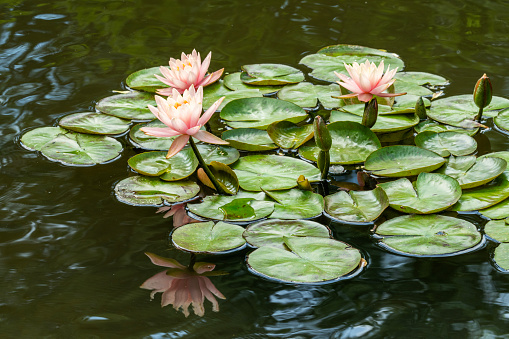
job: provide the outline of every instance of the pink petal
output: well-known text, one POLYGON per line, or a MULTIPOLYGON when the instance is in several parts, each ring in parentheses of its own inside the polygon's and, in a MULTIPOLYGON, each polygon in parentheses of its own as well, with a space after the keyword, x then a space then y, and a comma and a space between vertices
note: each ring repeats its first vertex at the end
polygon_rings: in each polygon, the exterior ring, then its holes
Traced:
POLYGON ((222 102, 225 98, 226 97, 222 97, 212 104, 206 112, 202 115, 197 124, 201 126, 205 125, 210 119, 214 113, 218 108, 222 102))
POLYGON ((216 144, 222 144, 226 145, 230 144, 227 141, 223 140, 216 136, 206 131, 201 130, 192 136, 195 138, 199 140, 207 143, 216 144))
POLYGON ((141 288, 149 290, 155 290, 155 293, 164 291, 170 287, 171 282, 174 278, 167 275, 166 270, 161 272, 160 272, 145 281, 140 287, 141 288))
POLYGON ((201 64, 199 76, 200 80, 201 79, 204 77, 207 72, 208 68, 210 64, 211 56, 211 52, 209 52, 206 58, 205 58, 201 64))
POLYGON ((369 102, 373 97, 373 95, 369 93, 362 93, 358 95, 358 99, 361 101, 365 102, 369 102))
POLYGON ((174 87, 175 85, 173 81, 171 80, 174 78, 164 78, 156 74, 155 75, 155 76, 158 80, 167 85, 171 87, 174 87))
POLYGON ((172 118, 170 123, 169 127, 174 129, 174 130, 179 132, 179 134, 185 134, 185 133, 188 129, 189 128, 185 122, 178 118, 172 118))
POLYGON ((157 89, 156 92, 157 94, 165 96, 170 96, 172 92, 173 87, 172 89, 171 87, 169 88, 157 89))
POLYGON ((382 97, 394 97, 408 94, 405 92, 403 93, 382 93, 376 94, 377 96, 382 97))
POLYGON ((224 70, 224 68, 223 68, 219 70, 215 72, 214 72, 202 80, 199 84, 201 86, 206 86, 218 80, 221 76, 224 70))
POLYGON ((157 137, 170 137, 182 134, 178 132, 169 127, 167 128, 148 127, 144 127, 140 129, 140 130, 146 134, 149 135, 157 137))
POLYGON ((181 265, 179 262, 174 259, 170 258, 165 258, 155 254, 149 252, 145 252, 145 255, 147 255, 153 264, 164 267, 176 268, 181 269, 186 269, 186 266, 181 265))
POLYGON ((179 152, 187 143, 189 139, 189 135, 181 135, 175 139, 170 147, 167 155, 166 156, 167 159, 170 158, 179 152))
POLYGON ((359 94, 365 92, 355 84, 353 83, 347 83, 337 82, 339 85, 351 91, 352 92, 359 94))
POLYGON ((201 126, 198 125, 198 126, 193 127, 187 130, 185 134, 190 135, 188 136, 193 136, 200 130, 201 126))

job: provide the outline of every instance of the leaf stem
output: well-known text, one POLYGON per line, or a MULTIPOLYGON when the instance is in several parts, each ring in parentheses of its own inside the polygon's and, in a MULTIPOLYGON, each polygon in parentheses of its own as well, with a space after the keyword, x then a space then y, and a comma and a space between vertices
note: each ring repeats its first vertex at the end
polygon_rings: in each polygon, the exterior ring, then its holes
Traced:
POLYGON ((221 186, 215 177, 210 170, 210 169, 203 159, 200 153, 199 152, 197 147, 192 137, 189 137, 189 142, 192 148, 194 153, 203 169, 209 178, 217 192, 220 194, 224 195, 228 195, 221 186))

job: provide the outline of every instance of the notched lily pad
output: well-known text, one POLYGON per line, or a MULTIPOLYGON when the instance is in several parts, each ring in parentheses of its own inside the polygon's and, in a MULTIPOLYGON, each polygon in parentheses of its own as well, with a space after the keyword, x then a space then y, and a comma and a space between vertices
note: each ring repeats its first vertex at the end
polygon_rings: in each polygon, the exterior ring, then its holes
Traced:
POLYGON ((76 113, 65 116, 59 121, 59 125, 64 128, 77 132, 89 134, 97 134, 101 135, 116 134, 120 134, 125 132, 129 129, 130 121, 122 119, 109 115, 92 112, 85 112, 81 113, 76 113))
MULTIPOLYGON (((408 129, 418 124, 420 120, 418 116, 414 114, 399 114, 395 115, 379 115, 376 122, 374 126, 370 127, 372 131, 378 133, 386 133, 399 131, 408 129)), ((362 121, 362 116, 346 112, 336 111, 332 111, 330 117, 330 123, 341 121, 351 121, 359 123, 363 122, 362 121)))
POLYGON ((173 142, 177 136, 171 137, 156 137, 145 134, 144 132, 140 130, 143 127, 152 127, 163 128, 168 127, 163 123, 156 119, 147 123, 142 123, 134 125, 131 129, 129 133, 130 140, 132 144, 136 147, 147 150, 168 150, 173 142))
POLYGON ((475 156, 465 156, 457 157, 451 156, 446 164, 440 168, 437 172, 450 176, 458 181, 462 189, 468 189, 484 185, 494 179, 505 171, 507 166, 507 162, 501 158, 491 157, 476 158, 475 156))
POLYGON ((224 86, 233 91, 244 90, 257 90, 263 94, 267 94, 276 92, 282 89, 284 86, 279 85, 275 86, 271 86, 251 85, 244 83, 241 79, 241 72, 236 72, 227 75, 224 77, 223 82, 224 86))
POLYGON ((344 102, 340 99, 332 98, 341 95, 338 85, 333 84, 329 85, 316 85, 306 82, 302 82, 300 83, 286 86, 277 93, 279 99, 291 102, 303 108, 313 108, 317 106, 319 101, 325 109, 330 109, 342 106, 344 102))
POLYGON ((509 197, 509 173, 505 171, 490 183, 482 186, 466 190, 464 190, 462 196, 452 208, 453 211, 472 211, 484 209, 494 205, 504 200, 509 197))
POLYGON ((203 105, 203 109, 206 110, 211 106, 219 99, 224 96, 225 98, 220 105, 217 110, 220 111, 225 107, 225 105, 234 100, 246 98, 259 97, 263 97, 263 93, 257 89, 247 89, 231 90, 223 84, 223 80, 220 80, 204 88, 203 105))
POLYGON ((279 64, 253 64, 251 65, 245 65, 241 67, 242 71, 243 71, 240 76, 241 81, 250 85, 281 85, 297 83, 304 80, 304 74, 299 70, 290 66, 279 64))
POLYGON ((147 106, 148 104, 156 106, 154 95, 150 93, 138 92, 125 93, 127 94, 119 94, 104 98, 99 101, 96 106, 96 109, 103 113, 115 116, 119 118, 137 121, 146 121, 153 120, 154 116, 147 106))
POLYGON ((470 129, 458 127, 442 124, 436 121, 430 120, 426 120, 421 122, 415 126, 415 132, 420 133, 427 131, 439 133, 442 132, 450 131, 454 132, 463 133, 473 137, 479 130, 479 128, 470 128, 470 129))
POLYGON ((297 148, 312 138, 314 134, 314 129, 312 124, 310 124, 299 126, 291 122, 287 121, 281 121, 272 124, 268 126, 267 131, 269 136, 279 147, 287 149, 297 148))
POLYGON ((322 214, 324 206, 324 200, 322 196, 313 192, 296 189, 289 189, 291 190, 277 191, 265 191, 265 194, 276 201, 274 212, 271 214, 270 218, 283 219, 303 219, 316 217, 322 214))
POLYGON ((343 191, 339 191, 336 193, 325 197, 325 212, 332 218, 341 221, 356 223, 369 223, 378 218, 389 205, 389 200, 383 189, 379 188, 375 188, 374 190, 368 191, 351 191, 348 193, 343 191))
POLYGON ((184 148, 184 149, 169 159, 166 159, 167 151, 157 151, 140 153, 130 158, 128 161, 129 166, 137 172, 144 175, 151 176, 161 176, 161 179, 168 181, 174 181, 183 179, 193 174, 198 166, 198 161, 191 148, 184 148))
POLYGON ((152 68, 143 69, 135 72, 129 75, 126 80, 126 83, 129 88, 136 90, 150 92, 155 93, 157 89, 169 87, 155 77, 156 74, 162 77, 159 67, 150 67, 152 68))
POLYGON ((237 128, 239 129, 234 129, 223 132, 221 138, 229 142, 230 146, 235 147, 236 149, 248 151, 263 151, 272 150, 278 148, 278 147, 273 141, 267 132, 268 131, 251 128, 237 128))
POLYGON ((418 134, 415 138, 415 142, 416 146, 433 151, 443 157, 447 157, 451 155, 460 156, 468 155, 476 151, 477 147, 477 143, 474 138, 466 134, 452 131, 438 133, 427 131, 418 134))

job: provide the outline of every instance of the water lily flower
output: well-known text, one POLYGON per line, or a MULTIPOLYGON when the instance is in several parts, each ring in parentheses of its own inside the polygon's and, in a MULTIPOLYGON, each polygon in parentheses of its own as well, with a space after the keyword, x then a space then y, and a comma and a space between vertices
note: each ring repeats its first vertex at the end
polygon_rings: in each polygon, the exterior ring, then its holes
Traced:
POLYGON ((218 80, 221 76, 224 70, 224 68, 205 76, 209 66, 211 58, 211 51, 201 63, 201 59, 200 54, 193 50, 191 54, 187 55, 182 53, 180 61, 179 59, 170 58, 169 65, 171 69, 161 66, 160 71, 163 76, 155 75, 159 80, 171 88, 158 89, 157 94, 168 96, 172 94, 172 89, 176 89, 181 94, 192 86, 196 88, 200 86, 206 86, 218 80))
POLYGON ((201 221, 196 219, 195 219, 187 215, 185 208, 188 203, 182 203, 180 204, 175 204, 171 206, 164 206, 159 208, 155 213, 160 213, 165 212, 162 218, 167 218, 173 216, 172 220, 173 222, 173 227, 176 228, 191 223, 196 223, 201 221))
POLYGON ((151 105, 147 105, 151 112, 162 122, 167 126, 163 128, 151 127, 144 127, 140 129, 145 133, 152 136, 161 137, 167 137, 178 136, 173 142, 169 149, 166 158, 170 158, 181 150, 187 143, 191 136, 206 143, 219 144, 227 144, 229 143, 204 130, 200 130, 202 126, 206 124, 220 105, 224 98, 224 96, 218 100, 202 115, 203 87, 200 86, 196 92, 193 85, 188 89, 181 95, 175 88, 167 99, 157 95, 155 97, 157 108, 151 105))
POLYGON ((152 253, 145 253, 155 265, 166 267, 170 269, 158 273, 144 282, 140 287, 144 289, 152 290, 151 295, 152 300, 157 292, 162 292, 161 303, 161 308, 171 304, 175 310, 181 310, 186 317, 190 314, 189 309, 191 305, 195 314, 199 316, 203 316, 205 312, 204 303, 205 298, 211 302, 215 313, 219 311, 219 305, 215 297, 226 299, 222 293, 213 285, 209 278, 202 275, 215 269, 215 264, 205 263, 195 263, 192 270, 173 259, 161 257, 152 253))
POLYGON ((383 59, 380 63, 379 66, 366 60, 366 62, 359 64, 355 62, 351 65, 344 64, 350 76, 351 77, 335 72, 334 72, 343 82, 338 81, 337 83, 341 86, 353 92, 350 94, 339 96, 339 98, 351 98, 357 96, 360 101, 369 102, 374 96, 383 97, 393 97, 407 94, 405 93, 382 93, 386 90, 396 81, 392 79, 396 73, 398 68, 392 70, 388 70, 384 75, 384 64, 383 59))

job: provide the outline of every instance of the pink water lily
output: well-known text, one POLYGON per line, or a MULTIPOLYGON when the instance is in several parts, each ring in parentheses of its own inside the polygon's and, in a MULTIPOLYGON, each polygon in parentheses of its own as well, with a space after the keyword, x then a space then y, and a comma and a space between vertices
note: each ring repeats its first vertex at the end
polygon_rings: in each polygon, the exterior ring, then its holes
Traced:
POLYGON ((407 94, 405 93, 382 93, 386 90, 396 81, 393 78, 396 73, 398 68, 392 70, 388 70, 384 75, 384 64, 383 59, 380 63, 379 66, 366 60, 367 62, 359 64, 355 62, 351 65, 344 64, 350 76, 351 77, 335 72, 334 72, 343 82, 338 81, 337 83, 341 86, 353 92, 350 94, 339 96, 339 98, 351 98, 357 96, 360 101, 367 102, 371 100, 373 96, 384 97, 393 97, 407 94))
POLYGON ((161 257, 152 253, 145 253, 155 265, 166 267, 170 269, 158 273, 144 282, 140 287, 144 289, 152 290, 151 295, 152 300, 157 292, 162 292, 161 305, 163 307, 171 304, 175 310, 181 310, 187 318, 189 314, 189 306, 192 305, 194 313, 199 316, 203 316, 205 312, 204 303, 205 298, 211 302, 215 313, 219 311, 219 305, 215 297, 225 299, 224 295, 214 286, 208 277, 201 275, 207 272, 211 271, 215 268, 215 264, 205 263, 195 263, 192 270, 173 259, 161 257))
POLYGON ((200 86, 197 91, 192 84, 189 89, 184 91, 182 95, 174 88, 172 92, 172 95, 166 99, 157 95, 155 97, 157 108, 151 105, 147 105, 150 110, 160 121, 164 123, 167 127, 163 128, 151 127, 144 127, 140 129, 145 133, 152 136, 161 137, 167 137, 178 136, 173 142, 169 149, 166 158, 170 158, 179 152, 187 143, 191 136, 206 143, 219 144, 227 144, 229 143, 206 131, 199 129, 208 122, 223 100, 224 96, 218 100, 202 115, 203 88, 200 86))
POLYGON ((157 94, 168 96, 172 94, 172 89, 176 89, 181 94, 192 86, 196 88, 200 86, 206 86, 218 80, 221 76, 224 70, 224 68, 214 72, 206 76, 207 71, 211 60, 211 51, 201 63, 201 60, 200 54, 193 50, 191 54, 187 55, 183 52, 180 60, 178 59, 170 58, 169 65, 171 69, 161 66, 160 71, 163 76, 155 75, 159 80, 171 88, 158 89, 157 94))

